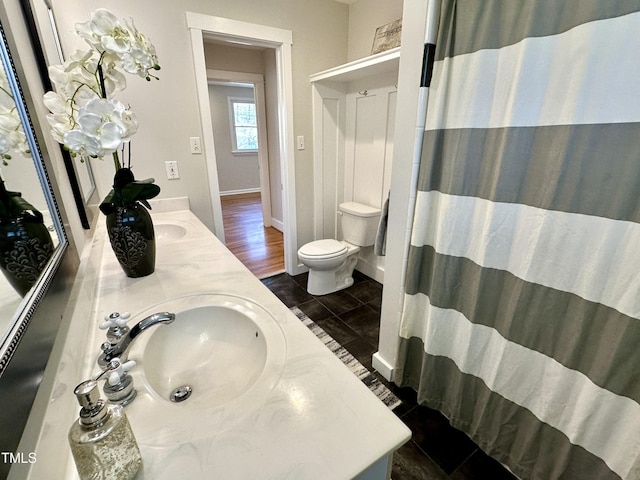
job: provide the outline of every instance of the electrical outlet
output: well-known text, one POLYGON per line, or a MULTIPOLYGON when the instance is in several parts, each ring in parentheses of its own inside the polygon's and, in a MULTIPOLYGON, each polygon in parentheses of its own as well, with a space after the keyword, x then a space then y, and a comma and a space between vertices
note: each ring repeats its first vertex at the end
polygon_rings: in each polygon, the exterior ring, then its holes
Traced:
POLYGON ((200 137, 190 137, 190 149, 192 154, 200 154, 202 153, 201 146, 201 141, 200 137))
POLYGON ((178 179, 180 178, 177 161, 166 161, 165 164, 166 171, 167 177, 169 180, 178 179))

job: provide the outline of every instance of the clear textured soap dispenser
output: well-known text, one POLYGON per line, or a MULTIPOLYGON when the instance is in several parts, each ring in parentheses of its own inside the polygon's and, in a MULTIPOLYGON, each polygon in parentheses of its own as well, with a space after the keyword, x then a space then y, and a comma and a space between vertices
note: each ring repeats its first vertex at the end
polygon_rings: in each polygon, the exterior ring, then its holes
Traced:
POLYGON ((119 405, 106 403, 101 399, 97 382, 93 380, 88 380, 78 385, 74 391, 81 406, 79 419, 74 423, 69 431, 68 438, 79 475, 81 480, 94 479, 103 479, 126 480, 133 479, 143 463, 138 446, 123 408, 119 405))

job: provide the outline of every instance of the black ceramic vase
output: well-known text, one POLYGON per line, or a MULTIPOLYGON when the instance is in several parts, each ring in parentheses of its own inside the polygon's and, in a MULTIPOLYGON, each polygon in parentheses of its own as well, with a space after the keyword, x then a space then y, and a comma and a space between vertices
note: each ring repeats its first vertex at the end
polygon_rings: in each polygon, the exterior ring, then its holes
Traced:
POLYGON ((23 297, 39 278, 53 252, 54 248, 50 233, 42 222, 42 218, 30 214, 26 214, 18 218, 10 219, 0 219, 0 268, 11 286, 23 297))
POLYGON ((155 236, 151 216, 145 207, 137 201, 129 206, 116 206, 114 211, 106 216, 106 223, 111 246, 122 268, 127 276, 131 278, 144 277, 154 272, 156 251, 155 236))

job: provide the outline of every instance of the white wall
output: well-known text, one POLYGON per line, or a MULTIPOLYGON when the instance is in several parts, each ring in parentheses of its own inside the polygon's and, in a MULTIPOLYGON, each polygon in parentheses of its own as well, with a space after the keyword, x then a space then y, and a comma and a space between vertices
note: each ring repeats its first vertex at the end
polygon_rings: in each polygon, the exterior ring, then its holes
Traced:
POLYGON ((225 86, 221 85, 209 85, 209 92, 215 144, 217 169, 221 194, 260 189, 260 183, 257 153, 236 154, 232 153, 232 145, 230 117, 228 105, 228 97, 254 99, 253 88, 225 86))
MULTIPOLYGON (((292 30, 294 135, 306 135, 307 149, 295 152, 298 241, 301 245, 312 238, 313 206, 309 200, 313 187, 311 136, 312 124, 310 103, 311 93, 309 74, 346 62, 347 52, 348 6, 331 0, 296 1, 288 0, 236 0, 229 2, 202 0, 142 0, 135 2, 128 0, 112 0, 107 4, 99 0, 53 0, 63 44, 67 52, 84 47, 83 41, 74 35, 74 25, 87 19, 90 12, 99 7, 107 7, 119 17, 133 17, 137 27, 151 39, 157 49, 162 69, 159 73, 161 80, 149 82, 136 78, 128 77, 128 88, 119 98, 132 106, 139 120, 139 130, 133 140, 134 173, 141 178, 153 176, 162 189, 161 198, 188 196, 193 211, 209 228, 213 229, 213 216, 204 156, 189 154, 189 136, 202 136, 200 124, 189 33, 186 26, 185 12, 190 11, 292 30), (166 181, 164 163, 168 160, 178 160, 181 176, 179 180, 166 181)), ((108 162, 97 162, 96 174, 100 195, 105 194, 111 183, 113 167, 108 162)))
POLYGON ((376 30, 377 28, 402 18, 403 0, 360 0, 349 6, 349 26, 348 49, 348 60, 350 61, 362 58, 370 55, 376 30))
POLYGON ((207 69, 230 71, 261 74, 264 72, 263 59, 263 50, 252 47, 233 46, 228 44, 212 43, 205 41, 204 47, 205 53, 205 60, 207 69))

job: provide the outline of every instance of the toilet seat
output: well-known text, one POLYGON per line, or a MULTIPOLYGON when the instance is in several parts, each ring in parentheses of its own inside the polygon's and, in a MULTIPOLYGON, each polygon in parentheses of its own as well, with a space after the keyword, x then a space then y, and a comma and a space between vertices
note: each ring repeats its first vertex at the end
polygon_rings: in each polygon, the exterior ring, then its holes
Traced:
POLYGON ((306 244, 301 247, 298 252, 300 256, 316 259, 329 259, 344 255, 348 251, 348 247, 343 243, 334 239, 324 239, 322 240, 317 240, 306 244))

